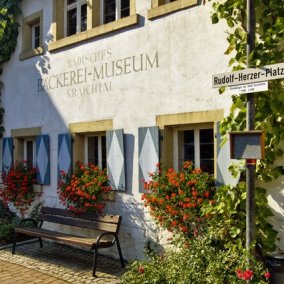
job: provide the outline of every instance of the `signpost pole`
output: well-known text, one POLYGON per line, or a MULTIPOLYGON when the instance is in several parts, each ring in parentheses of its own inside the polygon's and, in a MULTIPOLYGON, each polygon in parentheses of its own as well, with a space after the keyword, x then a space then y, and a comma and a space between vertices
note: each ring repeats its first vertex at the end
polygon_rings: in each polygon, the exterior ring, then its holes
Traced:
MULTIPOLYGON (((252 248, 255 236, 255 175, 255 171, 256 167, 255 164, 255 160, 247 160, 246 163, 246 212, 246 247, 249 252, 248 264, 251 269, 251 260, 252 252, 252 248)), ((247 67, 250 68, 250 55, 253 50, 255 46, 255 11, 254 0, 247 0, 247 63, 247 67)), ((254 98, 254 93, 248 93, 247 96, 247 117, 247 130, 254 130, 255 126, 255 122, 254 119, 255 115, 254 98)))

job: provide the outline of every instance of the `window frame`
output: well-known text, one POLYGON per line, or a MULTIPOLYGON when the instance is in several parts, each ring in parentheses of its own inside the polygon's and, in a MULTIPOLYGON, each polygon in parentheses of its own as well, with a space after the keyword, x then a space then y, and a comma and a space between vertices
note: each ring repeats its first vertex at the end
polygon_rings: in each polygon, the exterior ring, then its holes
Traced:
POLYGON ((170 2, 169 0, 151 0, 151 7, 152 8, 147 11, 147 18, 151 20, 152 19, 172 13, 183 9, 189 8, 193 6, 198 5, 198 1, 196 0, 178 0, 170 2))
POLYGON ((53 12, 52 35, 52 41, 49 42, 48 47, 48 51, 52 51, 87 40, 109 33, 110 33, 138 24, 138 14, 136 14, 136 0, 130 0, 129 16, 118 19, 116 21, 110 22, 106 24, 101 24, 100 19, 100 0, 87 0, 87 30, 79 33, 74 34, 70 36, 66 37, 64 33, 65 26, 64 23, 64 6, 65 0, 53 0, 53 12))
POLYGON ((32 35, 32 49, 36 49, 36 48, 40 47, 40 39, 41 35, 40 30, 40 23, 38 22, 34 23, 36 24, 31 25, 32 35), (36 28, 39 28, 39 34, 37 37, 36 34, 36 28), (38 40, 38 44, 36 44, 36 40, 38 40))
MULTIPOLYGON (((98 139, 98 158, 97 156, 98 161, 98 165, 95 165, 102 169, 103 167, 103 148, 102 137, 105 137, 105 158, 106 156, 106 132, 95 132, 93 133, 92 133, 85 135, 84 140, 84 162, 85 164, 89 164, 89 151, 88 138, 91 137, 97 137, 98 139)), ((103 168, 106 168, 106 164, 105 167, 103 168)), ((104 162, 107 163, 107 161, 104 162)))
POLYGON ((32 166, 35 167, 36 165, 36 146, 35 137, 28 137, 24 138, 23 139, 23 161, 27 161, 28 163, 28 153, 27 145, 28 147, 28 142, 32 142, 32 166))
POLYGON ((162 139, 160 141, 160 145, 161 161, 165 167, 173 167, 173 130, 175 127, 179 127, 187 125, 200 124, 206 125, 210 124, 213 125, 214 141, 214 175, 217 179, 218 170, 217 163, 217 155, 218 147, 216 135, 217 131, 217 126, 219 122, 223 119, 224 115, 224 109, 217 109, 215 110, 201 111, 181 113, 175 114, 165 114, 156 116, 156 124, 159 128, 162 139))
MULTIPOLYGON (((194 131, 194 161, 191 161, 195 164, 195 168, 200 168, 201 161, 200 148, 200 130, 205 129, 212 129, 212 130, 214 134, 214 124, 212 123, 207 123, 205 124, 191 124, 180 126, 174 127, 173 132, 173 165, 174 169, 179 170, 181 169, 179 161, 180 159, 180 149, 179 132, 182 131, 190 130, 194 131)), ((214 147, 213 149, 213 171, 216 172, 215 166, 215 162, 214 147)), ((214 138, 213 136, 213 148, 214 146, 214 138)))
POLYGON ((26 141, 34 140, 33 141, 33 164, 35 167, 36 163, 36 137, 40 135, 41 135, 41 127, 37 127, 33 128, 11 129, 11 136, 14 140, 14 161, 21 161, 19 162, 25 161, 27 156, 26 153, 26 141))
POLYGON ((34 13, 29 16, 23 18, 22 23, 22 51, 19 56, 19 60, 24 60, 28 58, 43 54, 44 53, 43 42, 43 10, 41 10, 35 13, 34 13), (36 27, 39 26, 39 46, 35 46, 34 41, 34 28, 36 27))
POLYGON ((72 152, 73 150, 73 166, 75 166, 75 162, 77 161, 81 161, 83 163, 87 163, 86 156, 86 137, 91 136, 100 135, 106 134, 107 131, 112 130, 113 130, 113 121, 114 120, 111 119, 107 120, 95 121, 85 122, 73 123, 69 124, 69 129, 74 139, 73 147, 72 152))
MULTIPOLYGON (((81 9, 83 5, 87 5, 87 0, 75 0, 75 2, 68 5, 67 2, 69 0, 65 0, 64 3, 64 37, 72 36, 73 35, 81 32, 86 31, 84 30, 82 31, 81 22, 81 9), (72 9, 76 8, 76 33, 68 35, 67 32, 68 32, 67 23, 67 17, 68 11, 72 10, 72 9)), ((87 25, 86 28, 87 30, 87 25)))
MULTIPOLYGON (((115 3, 115 12, 114 10, 115 19, 116 20, 112 21, 106 23, 105 20, 105 0, 100 0, 100 25, 102 25, 114 22, 120 19, 121 19, 121 1, 123 0, 113 0, 115 3)), ((131 1, 129 0, 129 12, 130 10, 130 5, 131 1)), ((129 14, 128 16, 130 16, 129 14)))

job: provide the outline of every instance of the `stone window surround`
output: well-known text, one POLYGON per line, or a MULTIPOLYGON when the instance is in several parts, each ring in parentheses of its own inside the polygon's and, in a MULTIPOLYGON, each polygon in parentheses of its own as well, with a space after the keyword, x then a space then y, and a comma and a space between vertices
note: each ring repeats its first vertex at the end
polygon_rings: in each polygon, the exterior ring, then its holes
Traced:
POLYGON ((22 24, 22 53, 19 55, 19 59, 22 60, 35 56, 42 54, 43 54, 44 51, 43 46, 43 10, 41 10, 31 15, 24 18, 23 17, 22 24), (34 49, 32 47, 32 27, 35 22, 39 22, 40 30, 40 46, 34 49))
POLYGON ((24 156, 24 140, 28 138, 34 138, 39 135, 41 135, 41 127, 35 127, 31 128, 27 128, 15 129, 11 129, 11 137, 13 137, 14 141, 14 161, 22 161, 24 156))
POLYGON ((74 163, 78 161, 84 162, 85 153, 84 151, 85 139, 85 135, 90 134, 97 133, 101 133, 105 132, 109 130, 113 130, 113 122, 112 118, 107 120, 103 120, 97 121, 84 122, 74 123, 69 124, 69 129, 74 139, 73 152, 73 161, 74 163))
MULTIPOLYGON (((173 132, 174 128, 194 124, 205 124, 212 123, 213 127, 214 133, 217 133, 217 123, 223 119, 224 115, 224 110, 210 110, 208 111, 203 111, 187 113, 160 115, 156 116, 156 124, 159 128, 163 138, 160 145, 161 153, 161 159, 165 167, 173 167, 174 163, 173 158, 174 158, 173 139, 173 132)), ((217 145, 214 141, 214 176, 217 177, 217 145)))

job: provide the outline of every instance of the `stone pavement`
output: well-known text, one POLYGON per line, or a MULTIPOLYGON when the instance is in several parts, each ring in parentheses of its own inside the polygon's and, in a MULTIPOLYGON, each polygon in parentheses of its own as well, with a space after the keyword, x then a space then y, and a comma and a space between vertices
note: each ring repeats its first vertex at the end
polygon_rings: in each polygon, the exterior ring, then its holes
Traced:
POLYGON ((92 267, 93 253, 68 246, 49 242, 43 242, 44 247, 40 249, 38 241, 16 247, 16 251, 15 255, 11 255, 11 247, 0 247, 0 283, 11 284, 31 284, 35 283, 52 284, 80 284, 105 283, 116 284, 120 283, 120 277, 126 270, 121 268, 119 261, 99 254, 96 276, 96 278, 92 277, 92 267))

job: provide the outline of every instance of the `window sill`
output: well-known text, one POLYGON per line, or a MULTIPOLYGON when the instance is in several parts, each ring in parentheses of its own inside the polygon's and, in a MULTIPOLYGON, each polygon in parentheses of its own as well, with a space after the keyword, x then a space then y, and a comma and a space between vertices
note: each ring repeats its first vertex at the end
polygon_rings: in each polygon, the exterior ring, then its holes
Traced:
POLYGON ((37 47, 39 48, 35 48, 35 49, 24 52, 23 52, 19 55, 19 59, 22 60, 28 59, 28 58, 40 55, 44 53, 44 51, 43 47, 37 47))
POLYGON ((170 13, 178 11, 192 6, 197 5, 198 1, 196 0, 179 0, 177 1, 168 3, 148 10, 147 15, 148 19, 154 19, 154 18, 169 14, 170 13))
POLYGON ((99 36, 118 30, 134 25, 138 23, 138 16, 136 13, 135 15, 129 16, 107 24, 99 26, 89 30, 67 37, 58 40, 50 43, 48 47, 48 51, 52 51, 61 48, 74 44, 78 43, 82 41, 86 40, 99 36))

